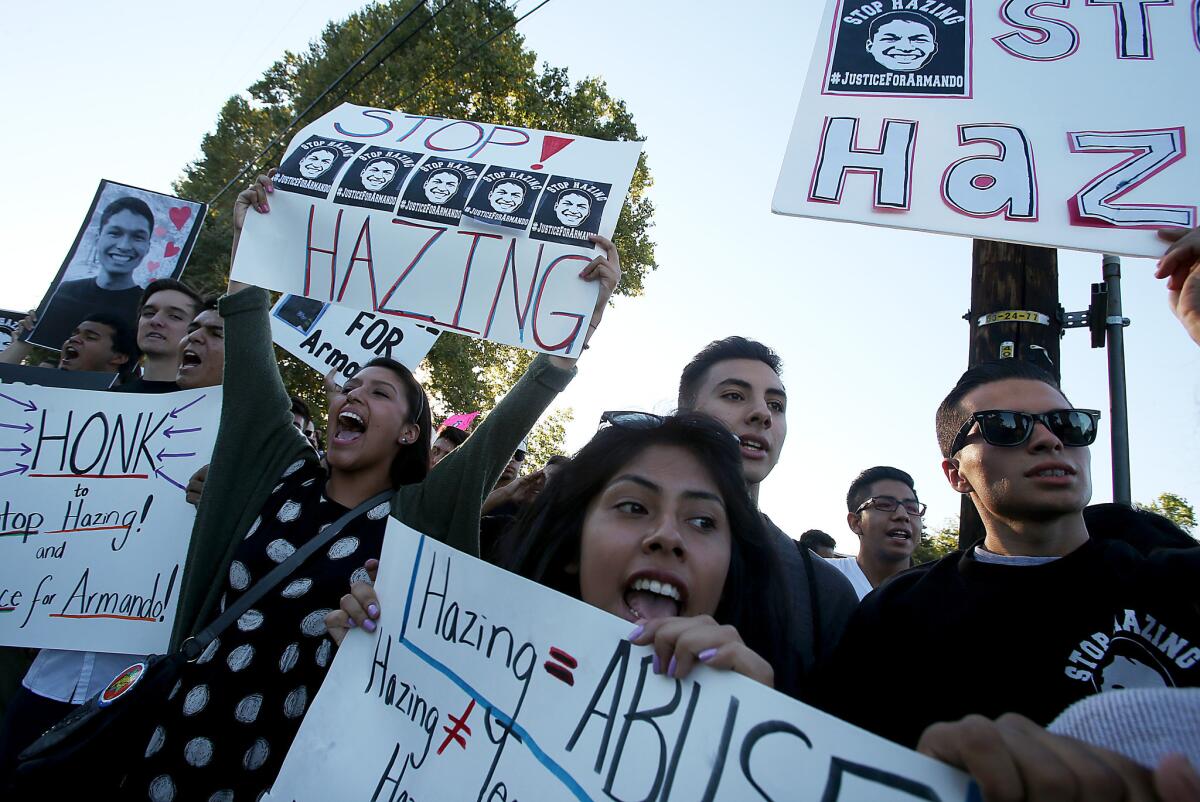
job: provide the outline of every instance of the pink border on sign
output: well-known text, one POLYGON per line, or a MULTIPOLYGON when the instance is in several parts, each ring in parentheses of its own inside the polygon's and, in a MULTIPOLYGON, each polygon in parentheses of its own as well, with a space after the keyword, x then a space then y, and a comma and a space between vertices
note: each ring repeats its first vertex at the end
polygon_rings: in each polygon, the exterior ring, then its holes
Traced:
MULTIPOLYGON (((1032 147, 1028 147, 1031 188, 1034 210, 1033 217, 1011 217, 1003 206, 990 214, 978 214, 970 212, 956 205, 946 196, 945 188, 949 174, 957 165, 973 159, 982 158, 978 156, 966 156, 955 161, 944 170, 939 187, 939 192, 944 204, 957 213, 977 219, 985 219, 994 217, 1003 213, 1006 220, 1014 222, 1036 222, 1040 219, 1038 214, 1040 193, 1037 179, 1035 158, 1032 147)), ((1009 128, 1018 131, 1028 146, 1029 141, 1023 130, 1017 126, 1004 123, 972 123, 957 125, 959 147, 969 144, 964 138, 964 127, 988 126, 1009 128)), ((987 142, 995 144, 1000 151, 996 158, 1002 161, 1006 154, 1005 144, 1000 141, 982 137, 969 140, 973 142, 987 142)))
MULTIPOLYGON (((1097 134, 1130 134, 1178 132, 1180 151, 1147 174, 1125 186, 1103 200, 1106 204, 1115 201, 1187 155, 1185 130, 1182 126, 1165 128, 1124 131, 1091 131, 1067 132, 1068 146, 1072 153, 1128 153, 1133 154, 1108 170, 1095 177, 1071 197, 1067 202, 1071 226, 1119 229, 1152 230, 1172 226, 1162 223, 1155 223, 1140 225, 1122 225, 1096 220, 1081 213, 1077 203, 1079 195, 1093 187, 1099 180, 1109 176, 1147 153, 1148 149, 1121 147, 1109 147, 1090 149, 1076 148, 1074 139, 1076 135, 1097 134)), ((1192 217, 1191 226, 1196 224, 1197 207, 1180 204, 1165 204, 1143 203, 1139 207, 1149 209, 1189 209, 1192 217)))
POLYGON ((871 176, 873 184, 872 205, 875 210, 881 212, 900 212, 909 210, 911 201, 912 175, 920 121, 885 118, 880 125, 880 132, 876 149, 859 146, 858 135, 860 117, 834 117, 826 116, 823 125, 820 145, 811 175, 807 198, 808 202, 841 205, 845 182, 847 174, 863 174, 871 176), (908 159, 905 164, 905 200, 902 206, 885 205, 880 203, 879 193, 880 189, 879 174, 883 171, 879 168, 852 167, 843 169, 840 173, 837 194, 833 200, 814 197, 815 183, 824 158, 824 150, 829 124, 832 119, 853 119, 852 146, 856 152, 882 155, 887 122, 912 123, 913 131, 909 143, 908 159))
MULTIPOLYGON (((1073 40, 1071 49, 1062 55, 1041 59, 1030 58, 1014 51, 1006 45, 1001 40, 1014 35, 1020 37, 1022 32, 1032 33, 1040 30, 1019 24, 1006 16, 1005 12, 1014 0, 1006 0, 998 10, 999 19, 1004 23, 1016 29, 992 38, 993 42, 1012 57, 1036 63, 1043 63, 1067 58, 1077 52, 1081 38, 1077 28, 1067 21, 1055 18, 1038 17, 1031 12, 1046 5, 1064 9, 1068 9, 1070 0, 1065 0, 1061 3, 1049 0, 1033 4, 1025 10, 1030 18, 1044 22, 1054 22, 1067 28, 1072 32, 1073 40)), ((1049 33, 1039 41, 1031 37, 1025 39, 1029 44, 1040 45, 1049 40, 1049 33)))
POLYGON ((845 0, 839 0, 837 12, 834 16, 829 35, 829 43, 826 56, 826 63, 822 80, 820 94, 839 97, 897 98, 953 100, 969 100, 973 98, 973 34, 974 8, 970 5, 973 0, 966 0, 966 4, 970 9, 968 16, 966 39, 964 45, 966 95, 893 94, 877 94, 833 91, 827 90, 832 63, 832 57, 838 25, 845 0))
POLYGON ((1149 8, 1175 5, 1174 0, 1140 0, 1139 8, 1143 10, 1146 20, 1145 30, 1146 34, 1147 55, 1143 56, 1121 55, 1121 10, 1119 0, 1085 0, 1085 5, 1092 7, 1110 6, 1114 19, 1114 52, 1117 59, 1122 60, 1134 60, 1143 61, 1154 60, 1153 40, 1149 20, 1149 8))

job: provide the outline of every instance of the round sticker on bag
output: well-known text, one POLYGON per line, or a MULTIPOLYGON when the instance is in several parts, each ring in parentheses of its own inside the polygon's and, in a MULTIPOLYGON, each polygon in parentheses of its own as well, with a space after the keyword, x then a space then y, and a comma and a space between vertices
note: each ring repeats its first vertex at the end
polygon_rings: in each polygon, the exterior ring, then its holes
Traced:
POLYGON ((104 707, 110 705, 136 685, 144 674, 148 664, 144 662, 139 662, 130 666, 117 675, 99 696, 98 702, 99 706, 104 707))

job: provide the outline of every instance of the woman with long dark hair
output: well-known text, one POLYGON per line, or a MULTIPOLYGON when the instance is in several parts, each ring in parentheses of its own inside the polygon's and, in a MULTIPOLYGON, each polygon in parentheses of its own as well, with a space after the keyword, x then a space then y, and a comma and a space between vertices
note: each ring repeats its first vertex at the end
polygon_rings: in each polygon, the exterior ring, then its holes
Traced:
MULTIPOLYGON (((541 355, 468 441, 429 472, 431 421, 428 398, 408 369, 391 359, 374 359, 330 395, 327 473, 311 446, 294 426, 290 400, 279 376, 271 339, 266 291, 232 282, 220 305, 227 340, 221 425, 196 519, 174 627, 175 646, 198 632, 241 594, 342 514, 386 490, 393 496, 348 524, 328 546, 323 546, 188 664, 146 742, 130 746, 138 757, 123 787, 131 799, 254 799, 270 787, 307 708, 325 674, 333 650, 323 622, 350 582, 365 577, 362 562, 379 555, 388 514, 459 549, 477 553, 481 503, 521 440, 573 374, 573 360, 541 355)), ((580 277, 601 283, 591 334, 620 275, 617 253, 609 240, 596 238, 606 253, 586 266, 580 277)), ((249 207, 265 214, 272 184, 265 175, 236 199, 234 249, 249 207)))
MULTIPOLYGON (((654 644, 657 671, 682 678, 699 661, 713 667, 734 670, 786 692, 794 692, 792 651, 780 636, 788 593, 761 519, 746 490, 737 439, 719 422, 699 414, 663 417, 641 413, 605 413, 606 426, 561 470, 513 526, 516 547, 505 568, 636 624, 630 639, 639 644, 654 644)), ((379 603, 369 583, 356 583, 326 624, 338 642, 349 627, 374 619, 363 611, 379 603)))

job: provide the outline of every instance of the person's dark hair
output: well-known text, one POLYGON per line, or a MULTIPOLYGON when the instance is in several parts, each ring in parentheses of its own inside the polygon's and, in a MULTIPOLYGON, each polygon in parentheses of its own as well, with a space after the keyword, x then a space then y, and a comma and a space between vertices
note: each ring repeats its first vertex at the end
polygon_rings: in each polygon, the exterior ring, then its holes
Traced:
POLYGON ((571 459, 563 455, 554 454, 550 456, 545 462, 543 467, 554 465, 559 465, 569 463, 571 459))
POLYGON ((154 215, 148 204, 138 198, 130 196, 125 196, 112 202, 103 210, 100 220, 100 229, 104 227, 113 216, 123 211, 129 211, 143 217, 147 220, 149 229, 152 233, 155 226, 154 215))
POLYGON ((310 409, 307 403, 301 397, 294 395, 290 395, 291 405, 291 411, 293 415, 300 415, 303 420, 307 422, 313 422, 313 417, 310 409))
POLYGON ((142 309, 153 295, 161 291, 172 290, 179 292, 185 295, 191 300, 193 308, 192 315, 193 319, 204 307, 205 301, 196 291, 183 282, 172 278, 161 278, 150 282, 143 291, 138 306, 139 316, 142 309))
POLYGON ((412 484, 422 481, 427 475, 429 468, 429 456, 432 440, 432 427, 429 403, 424 390, 408 368, 396 360, 385 357, 377 357, 367 362, 362 368, 382 367, 390 370, 400 378, 406 390, 406 398, 409 408, 409 420, 421 429, 414 443, 402 447, 392 463, 390 473, 393 486, 412 484))
POLYGON ((219 311, 218 306, 220 297, 219 293, 210 295, 203 296, 199 305, 196 311, 196 315, 208 310, 219 311))
POLYGON ((810 529, 801 534, 799 541, 800 545, 815 551, 817 548, 823 548, 836 549, 836 540, 830 535, 822 530, 810 529))
POLYGON ((112 331, 112 351, 127 356, 127 362, 119 368, 118 375, 124 377, 138 365, 141 354, 136 342, 136 333, 129 322, 110 312, 101 310, 97 310, 85 316, 81 322, 93 322, 109 327, 112 331))
POLYGON ((715 620, 735 626, 746 644, 774 666, 777 689, 794 693, 798 668, 794 663, 794 648, 778 635, 786 630, 785 614, 792 609, 787 586, 762 518, 747 493, 738 444, 723 425, 708 416, 691 413, 663 419, 662 425, 651 428, 612 426, 600 430, 555 476, 531 504, 527 505, 513 526, 517 547, 501 566, 575 598, 580 598, 579 571, 580 541, 589 504, 618 472, 651 446, 671 446, 686 449, 707 469, 723 499, 731 530, 730 561, 715 620))
POLYGON ((458 446, 462 445, 468 437, 468 433, 456 427, 450 426, 445 426, 437 432, 435 439, 441 438, 445 438, 458 446))
POLYGON ((900 482, 909 487, 916 494, 913 478, 906 472, 890 466, 876 466, 863 471, 854 479, 849 488, 846 499, 848 512, 854 513, 860 505, 870 497, 870 487, 873 483, 883 480, 892 480, 900 482))
POLYGON ((1012 379, 1023 379, 1037 381, 1047 384, 1065 397, 1056 379, 1043 369, 1025 361, 1011 358, 980 363, 964 372, 955 386, 940 404, 935 415, 935 423, 938 442, 943 456, 949 458, 953 455, 949 452, 956 436, 970 415, 962 407, 963 398, 977 388, 995 382, 1012 379))
POLYGON ((770 367, 776 375, 781 375, 782 363, 780 358, 773 350, 759 342, 740 336, 732 336, 709 343, 683 368, 680 380, 677 403, 679 411, 686 411, 695 408, 697 400, 696 395, 710 368, 716 363, 737 359, 745 359, 761 361, 770 367))
POLYGON ((878 15, 870 20, 866 41, 873 41, 880 27, 891 22, 899 21, 912 22, 922 25, 930 30, 932 39, 936 45, 937 32, 935 23, 929 18, 917 13, 906 11, 894 11, 878 15))

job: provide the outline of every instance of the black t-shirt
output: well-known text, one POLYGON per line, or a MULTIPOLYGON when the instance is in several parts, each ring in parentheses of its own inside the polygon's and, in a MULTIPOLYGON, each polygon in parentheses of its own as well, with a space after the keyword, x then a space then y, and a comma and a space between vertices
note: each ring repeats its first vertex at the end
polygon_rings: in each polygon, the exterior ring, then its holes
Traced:
POLYGON ((1200 685, 1200 549, 1162 550, 1146 558, 1123 542, 1091 539, 1072 553, 1048 563, 1026 566, 980 562, 972 552, 955 552, 940 560, 900 573, 862 601, 810 702, 852 723, 912 747, 928 725, 979 713, 990 718, 1014 711, 1045 726, 1073 702, 1097 692, 1125 687, 1192 687, 1200 685))
POLYGON ((140 377, 111 389, 116 392, 151 394, 157 394, 177 391, 181 389, 175 381, 168 381, 148 380, 140 377))
POLYGON ((38 341, 56 349, 61 347, 77 325, 95 312, 108 312, 133 324, 144 288, 136 285, 122 290, 106 290, 98 286, 95 277, 62 283, 52 297, 35 330, 38 341))

